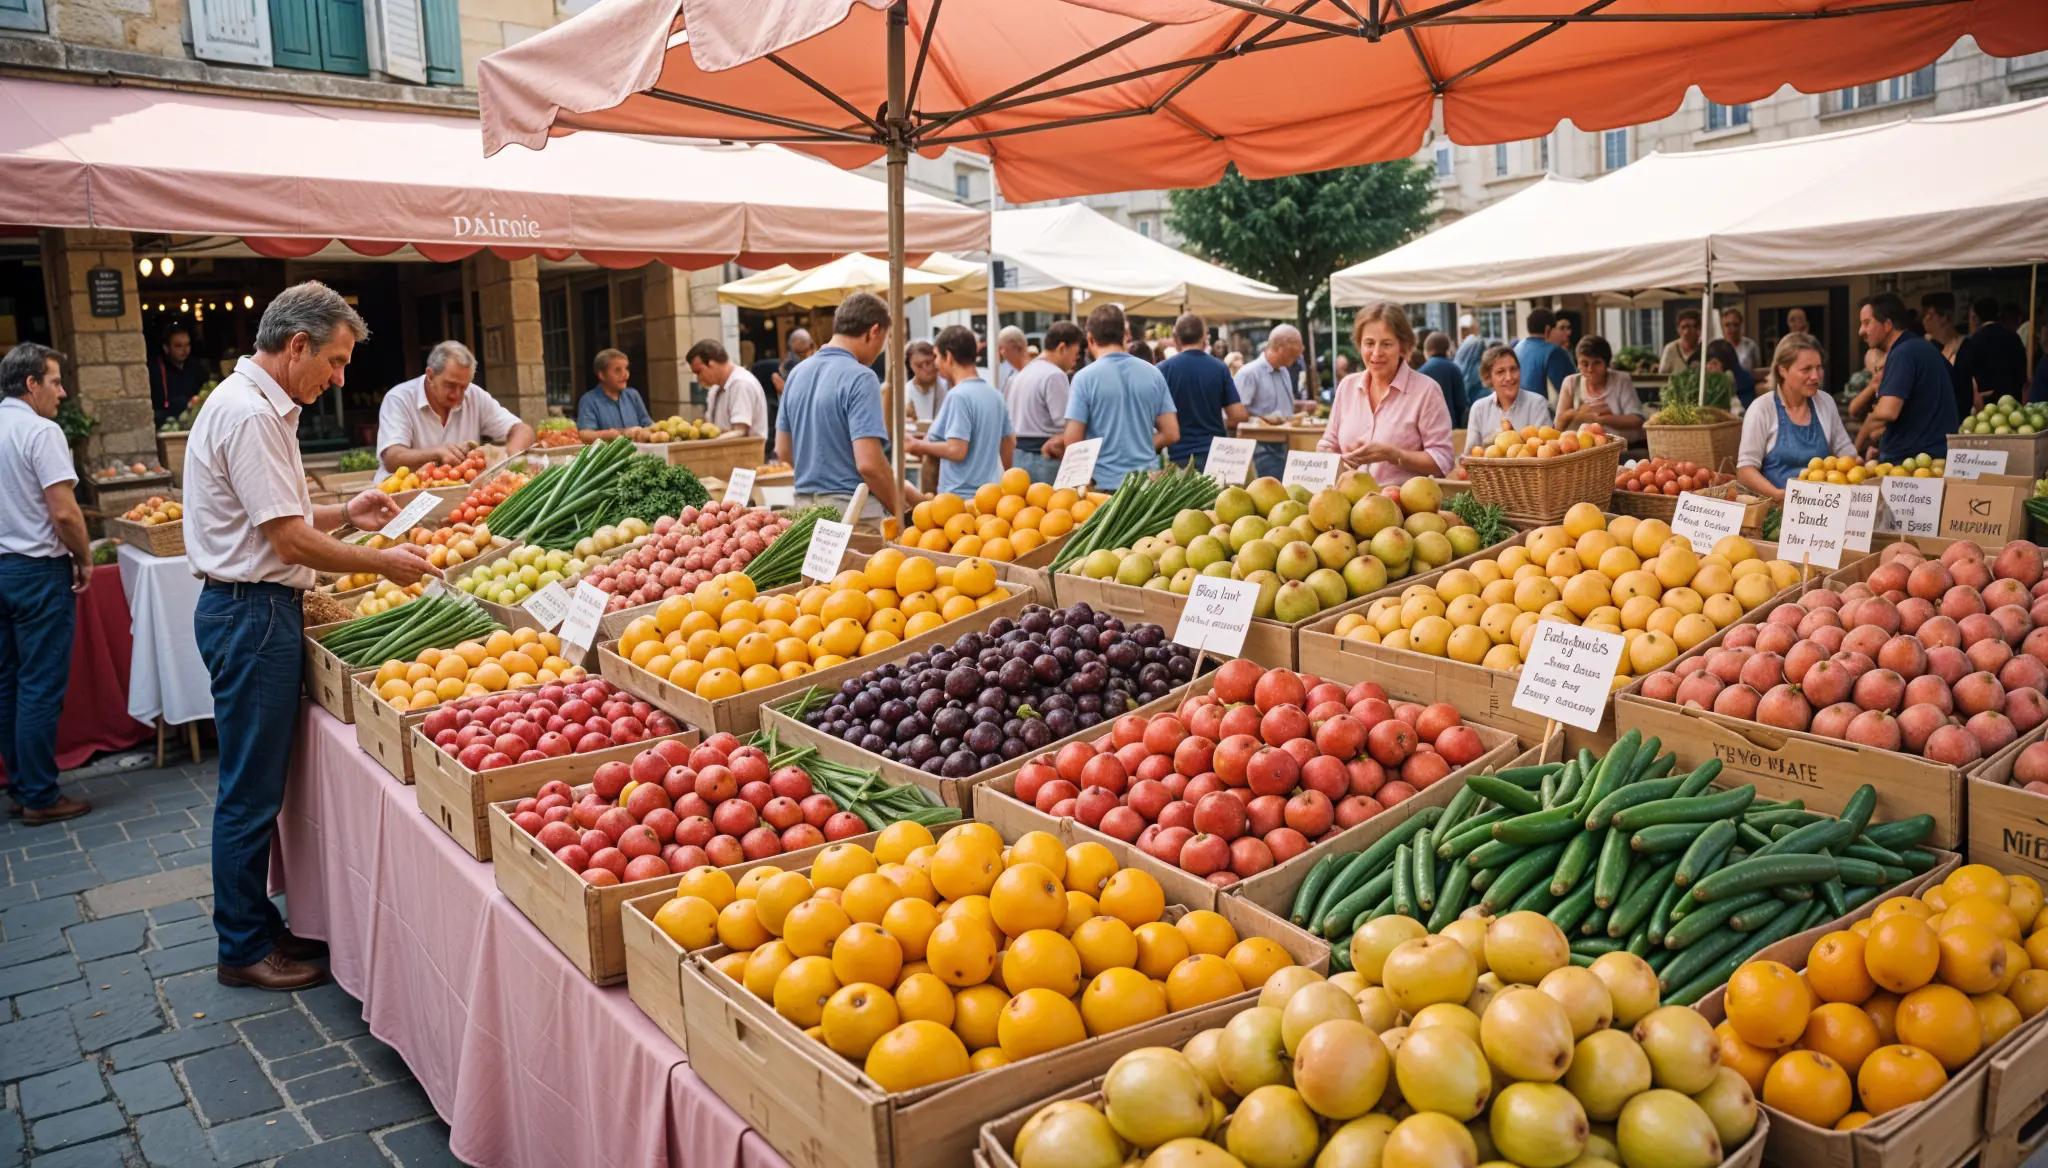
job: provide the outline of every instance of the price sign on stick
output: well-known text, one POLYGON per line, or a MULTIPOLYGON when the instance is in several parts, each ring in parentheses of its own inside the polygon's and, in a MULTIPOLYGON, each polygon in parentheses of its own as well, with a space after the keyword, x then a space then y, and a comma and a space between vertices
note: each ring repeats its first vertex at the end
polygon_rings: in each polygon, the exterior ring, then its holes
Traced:
POLYGON ((1945 486, 1944 479, 1887 476, 1882 481, 1884 503, 1901 533, 1910 536, 1933 536, 1939 529, 1945 486))
POLYGON ((388 522, 379 532, 387 538, 397 538, 405 534, 424 519, 440 502, 439 497, 423 492, 417 495, 388 522))
POLYGON ((1224 657, 1234 657, 1240 655, 1260 590, 1259 584, 1210 576, 1197 576, 1192 584, 1173 637, 1176 643, 1224 657))
POLYGON ((745 505, 751 502, 757 471, 753 468, 735 468, 729 474, 723 498, 724 502, 745 505))
POLYGON ((802 576, 821 583, 831 580, 838 574, 853 529, 848 523, 820 520, 814 525, 811 542, 807 548, 802 570, 802 576))
POLYGON ((570 595, 560 582, 552 582, 528 598, 522 606, 529 615, 539 622, 542 630, 553 631, 567 618, 571 604, 570 595))
POLYGON ((1848 497, 1846 516, 1846 547, 1852 552, 1866 552, 1870 549, 1881 503, 1879 487, 1875 484, 1835 488, 1846 493, 1848 497))
POLYGON ((1321 452, 1290 450, 1287 454, 1282 483, 1288 486, 1301 485, 1312 491, 1320 490, 1334 485, 1341 466, 1341 456, 1334 452, 1321 452))
POLYGON ((1787 482, 1779 539, 1779 555, 1786 560, 1794 560, 1829 569, 1838 568, 1847 539, 1847 515, 1849 500, 1846 492, 1821 484, 1792 479, 1787 482))
POLYGON ((1963 479, 1975 479, 1984 474, 2004 474, 2010 453, 2005 450, 1977 449, 1957 449, 1949 450, 1946 457, 1944 477, 1963 479))
POLYGON ((560 635, 561 640, 566 647, 573 647, 578 656, 596 641, 598 625, 608 598, 607 594, 588 582, 579 582, 569 604, 560 635))
POLYGON ((1688 538, 1697 554, 1708 554, 1722 537, 1740 534, 1746 506, 1733 500, 1711 497, 1687 491, 1677 496, 1671 525, 1672 533, 1688 538))
POLYGON ((1064 453, 1054 483, 1055 489, 1084 489, 1090 482, 1102 441, 1101 439, 1088 439, 1068 445, 1064 453))
POLYGON ((1511 705, 1516 709, 1597 733, 1612 694, 1612 684, 1627 644, 1622 636, 1546 618, 1537 624, 1529 660, 1524 665, 1511 705))
POLYGON ((1253 440, 1219 437, 1212 440, 1204 468, 1206 474, 1227 486, 1240 485, 1245 482, 1252 463, 1257 444, 1253 440))

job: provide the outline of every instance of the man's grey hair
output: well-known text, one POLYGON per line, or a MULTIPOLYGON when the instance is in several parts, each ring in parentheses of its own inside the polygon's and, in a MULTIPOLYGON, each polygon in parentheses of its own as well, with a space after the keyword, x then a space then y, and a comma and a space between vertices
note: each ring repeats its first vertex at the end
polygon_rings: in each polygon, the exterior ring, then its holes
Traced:
POLYGON ((1279 324, 1272 329, 1266 341, 1266 348, 1270 350, 1291 346, 1296 347, 1304 347, 1301 333, 1295 326, 1287 324, 1279 324))
POLYGON ((1014 326, 1004 326, 999 332, 997 338, 997 344, 999 348, 1005 346, 1014 346, 1021 349, 1028 345, 1027 337, 1021 328, 1014 326))
POLYGON ((473 371, 476 367, 476 360, 471 350, 463 343, 451 339, 440 342, 431 349, 426 359, 426 370, 438 376, 451 364, 473 371))
POLYGON ((813 346, 813 341, 811 335, 807 329, 799 328, 794 330, 789 334, 788 343, 793 352, 808 352, 813 346))
POLYGON ((262 314, 255 338, 257 350, 267 353, 280 353, 288 346, 293 336, 304 332, 314 350, 325 347, 338 327, 348 328, 356 345, 369 340, 370 332, 362 318, 341 295, 319 281, 306 281, 286 289, 271 301, 262 314))

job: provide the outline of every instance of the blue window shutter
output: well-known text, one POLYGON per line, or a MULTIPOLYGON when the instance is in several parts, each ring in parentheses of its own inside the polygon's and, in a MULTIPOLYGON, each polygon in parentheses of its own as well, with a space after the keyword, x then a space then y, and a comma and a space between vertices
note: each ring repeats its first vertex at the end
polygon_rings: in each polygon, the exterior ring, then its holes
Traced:
POLYGON ((365 18, 362 0, 316 0, 319 18, 322 69, 328 72, 364 75, 368 74, 368 62, 365 18))
POLYGON ((425 29, 426 61, 426 77, 428 84, 459 86, 464 81, 458 7, 456 0, 420 0, 425 29))
POLYGON ((317 12, 318 0, 269 0, 272 59, 277 67, 316 70, 322 68, 317 12))
POLYGON ((0 29, 15 29, 41 33, 46 30, 46 17, 42 0, 0 0, 0 29))

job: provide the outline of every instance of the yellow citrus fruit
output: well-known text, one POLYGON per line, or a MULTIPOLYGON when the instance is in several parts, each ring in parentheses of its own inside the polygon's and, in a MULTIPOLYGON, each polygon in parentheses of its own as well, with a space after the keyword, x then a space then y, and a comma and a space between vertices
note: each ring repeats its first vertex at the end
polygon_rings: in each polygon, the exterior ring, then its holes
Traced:
POLYGON ((777 1012, 802 1028, 818 1024, 826 1003, 840 987, 829 960, 821 956, 798 957, 777 976, 772 995, 772 1002, 777 1012))
POLYGON ((996 1046, 998 1041, 998 1018, 1011 997, 995 986, 983 984, 960 989, 954 996, 954 1014, 953 1029, 971 1051, 996 1046))
POLYGON ((818 896, 814 896, 792 908, 784 919, 782 937, 796 956, 828 956, 834 942, 852 923, 844 908, 834 901, 818 896))
POLYGON ((745 965, 749 958, 749 954, 735 952, 724 954, 712 962, 713 968, 737 982, 744 976, 745 965))
POLYGON ((1815 942, 1808 955, 1805 978, 1815 997, 1824 1002, 1841 1002, 1860 1003, 1877 989, 1865 964, 1865 938, 1853 931, 1839 930, 1825 935, 1815 942))
POLYGON ((1819 1005, 1807 1018, 1804 1032, 1799 1039, 1799 1047, 1826 1055, 1838 1063, 1853 1077, 1869 1054, 1880 1046, 1880 1037, 1874 1023, 1857 1005, 1843 1002, 1832 1002, 1819 1005))
POLYGON ((2019 921, 2004 902, 1980 895, 1953 896, 1937 931, 1967 925, 1979 925, 1989 928, 2000 936, 2019 941, 2023 936, 2019 921))
POLYGON ((1830 1128, 1850 1111, 1854 1096, 1851 1079, 1842 1066, 1826 1056, 1813 1051, 1792 1050, 1779 1057, 1766 1076, 1763 1100, 1769 1106, 1816 1126, 1830 1128))
POLYGON ((904 959, 900 944, 877 923, 855 923, 848 926, 833 942, 830 953, 835 974, 844 986, 862 981, 892 987, 898 979, 904 959))
POLYGON ((772 934, 762 925, 753 899, 737 899, 720 911, 717 926, 717 935, 720 943, 735 951, 753 950, 772 939, 772 934))
POLYGON ((1029 988, 1049 989, 1069 998, 1082 986, 1082 964, 1074 945, 1065 937, 1052 929, 1031 929, 1016 938, 1002 954, 1001 961, 1003 985, 1014 994, 1029 988))
POLYGON ((2044 1008, 2048 1008, 2048 970, 2030 967, 2017 976, 2007 995, 2019 1010, 2023 1018, 2030 1019, 2044 1008))
POLYGON ((917 1020, 902 1023, 879 1038, 869 1050, 863 1066, 864 1073, 889 1093, 903 1092, 960 1077, 970 1072, 968 1053, 960 1038, 950 1030, 931 1021, 917 1020))
POLYGON ((929 934, 925 959, 937 975, 949 984, 959 987, 973 986, 986 981, 995 968, 997 959, 996 942, 989 929, 971 919, 952 918, 943 920, 929 934))
POLYGON ((1072 937, 1082 924, 1099 915, 1099 907, 1094 897, 1089 894, 1069 889, 1066 894, 1066 914, 1059 931, 1072 937))
POLYGON ((676 893, 678 897, 695 896, 710 902, 717 909, 722 909, 736 898, 735 884, 732 877, 719 868, 708 865, 702 865, 685 872, 679 879, 676 893))
POLYGON ((1153 920, 1138 926, 1133 931, 1137 947, 1136 968, 1150 979, 1165 980, 1173 969, 1191 954, 1186 939, 1171 925, 1153 920))
POLYGON ((1293 964, 1292 958, 1278 942, 1266 937, 1248 937, 1235 943, 1226 953, 1225 958, 1246 989, 1261 988, 1277 971, 1293 964))
POLYGON ((869 983, 850 983, 843 986, 829 998, 820 1017, 824 1042, 836 1052, 850 1058, 864 1058, 876 1041, 899 1024, 900 1018, 898 1007, 889 991, 880 985, 869 983))
POLYGON ((1961 865, 1942 881, 1942 887, 1950 894, 1951 899, 1972 896, 1982 896, 2003 905, 2009 901, 2010 885, 2006 877, 1988 865, 1979 863, 1961 865))
POLYGON ((879 872, 870 872, 853 877, 842 890, 841 903, 853 921, 879 923, 890 905, 903 896, 902 891, 893 880, 879 872))
POLYGON ((992 916, 998 928, 1012 938, 1032 930, 1056 930, 1064 920, 1066 911, 1065 890, 1050 870, 1034 862, 1020 862, 1005 868, 997 877, 988 894, 992 916))
POLYGON ((1206 909, 1187 912, 1174 925, 1188 941, 1191 952, 1224 957, 1238 941, 1236 931, 1221 914, 1206 909))
POLYGON ((1166 994, 1170 1009, 1175 1012, 1230 997, 1243 992, 1246 987, 1230 963, 1226 959, 1197 953, 1176 964, 1166 978, 1166 994))
POLYGON ((896 939, 906 960, 916 961, 925 959, 928 940, 940 921, 940 914, 935 906, 923 900, 906 897, 892 902, 884 912, 880 922, 882 928, 896 939))
POLYGON ((1714 1030, 1721 1053, 1720 1063, 1734 1070, 1748 1082, 1753 1093, 1761 1094, 1766 1074, 1776 1059, 1777 1052, 1754 1046, 1744 1041, 1725 1019, 1714 1030))
POLYGON ((1111 876, 1098 897, 1099 904, 1103 912, 1120 919, 1135 929, 1145 923, 1159 920, 1165 906, 1164 893, 1157 880, 1144 871, 1125 867, 1111 876))
POLYGON ((762 924, 772 934, 781 935, 788 913, 797 906, 810 898, 815 888, 809 878, 800 872, 771 870, 771 874, 758 884, 753 898, 762 924))
POLYGON ((718 911, 709 901, 695 896, 675 897, 658 909, 653 918, 653 923, 685 950, 704 948, 715 942, 718 911))
POLYGON ((1131 968, 1118 967, 1105 970, 1093 978, 1082 992, 1080 1010, 1088 1035, 1095 1036, 1161 1017, 1167 1012, 1167 998, 1163 986, 1131 968))
POLYGON ((1093 842, 1081 842, 1068 847, 1065 854, 1066 870, 1062 877, 1064 885, 1071 891, 1079 891, 1099 899, 1105 885, 1118 868, 1114 856, 1105 845, 1093 842))
POLYGON ((1117 918, 1095 914, 1072 930, 1071 941, 1079 956, 1082 973, 1092 979, 1107 969, 1118 967, 1135 967, 1138 959, 1138 942, 1132 929, 1117 918))
POLYGON ((997 1025, 998 1045, 1013 1062, 1080 1042, 1086 1037, 1086 1029, 1079 1010, 1071 999, 1052 990, 1034 987, 1014 995, 1000 1012, 997 1025))
POLYGON ((741 980, 747 990, 765 1001, 770 1000, 774 986, 781 973, 796 958, 780 940, 772 940, 749 953, 741 980))
POLYGON ((1967 994, 1992 993, 2006 976, 2008 963, 2007 942, 1990 927, 1982 924, 1963 924, 1946 926, 1938 935, 1940 951, 1938 970, 1939 980, 1967 994))
POLYGON ((955 1010, 953 990, 935 975, 927 971, 906 974, 895 988, 894 996, 901 1019, 905 1021, 920 1019, 934 1021, 949 1027, 953 1024, 955 1010))
POLYGON ((1857 1093, 1863 1109, 1874 1117, 1925 1100, 1946 1084, 1948 1076, 1941 1063, 1929 1052, 1910 1045, 1896 1044, 1881 1047, 1867 1057, 1857 1075, 1857 1093))
POLYGON ((1055 879, 1063 879, 1066 866, 1066 852, 1055 835, 1044 831, 1030 831, 1021 835, 1007 849, 1004 856, 1006 865, 1013 866, 1026 862, 1039 864, 1047 869, 1055 879))
POLYGON ((1971 1001, 1980 1021, 1981 1045, 1988 1048, 2018 1027, 2024 1019, 2017 1007, 2007 996, 1997 993, 1986 993, 1971 996, 1971 1001))
POLYGON ((1747 1043, 1768 1049, 1783 1049, 1798 1041, 1813 1007, 1813 996, 1798 974, 1786 965, 1773 961, 1751 961, 1738 968, 1728 984, 1725 1002, 1727 1020, 1747 1043))
POLYGON ((966 839, 957 838, 941 842, 931 861, 929 873, 935 890, 945 899, 956 900, 969 895, 985 895, 992 889, 999 873, 1001 864, 999 852, 966 839))
POLYGON ((1938 970, 1940 949, 1936 934, 1925 921, 1906 913, 1890 915, 1873 926, 1865 944, 1865 962, 1867 971, 1878 986, 1895 993, 1905 993, 1926 985, 1938 970))
POLYGON ((1906 994, 1899 1003, 1895 1023, 1900 1042, 1926 1050, 1937 1058, 1946 1070, 1954 1072, 1975 1056, 1982 1046, 1982 1028, 1973 1003, 1959 990, 1949 985, 1931 984, 1906 994))
POLYGON ((876 857, 863 846, 848 841, 827 845, 814 860, 810 873, 813 883, 820 888, 845 888, 855 876, 876 872, 878 865, 876 857))
POLYGON ((935 841, 928 828, 918 822, 906 820, 891 824, 883 829, 874 842, 873 847, 874 858, 881 864, 900 863, 917 847, 931 844, 935 841))

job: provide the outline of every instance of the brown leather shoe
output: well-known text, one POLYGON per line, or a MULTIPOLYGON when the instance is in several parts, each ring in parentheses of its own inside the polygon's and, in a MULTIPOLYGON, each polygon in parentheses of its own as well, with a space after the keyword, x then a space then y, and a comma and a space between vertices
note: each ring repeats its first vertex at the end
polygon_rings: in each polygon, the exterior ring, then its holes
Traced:
POLYGON ((25 808, 22 814, 23 823, 30 826, 38 826, 73 819, 89 813, 93 806, 88 802, 61 795, 56 802, 45 808, 25 808))
POLYGON ((253 965, 239 967, 217 966, 217 979, 222 985, 256 988, 271 991, 296 991, 321 984, 328 980, 328 974, 318 967, 291 959, 274 948, 264 959, 253 965))
POLYGON ((315 939, 299 937, 287 930, 277 936, 274 942, 275 951, 294 961, 305 962, 326 958, 329 953, 329 947, 325 942, 315 939))

